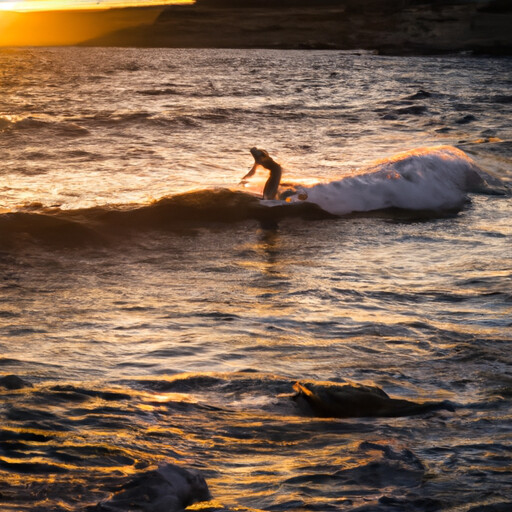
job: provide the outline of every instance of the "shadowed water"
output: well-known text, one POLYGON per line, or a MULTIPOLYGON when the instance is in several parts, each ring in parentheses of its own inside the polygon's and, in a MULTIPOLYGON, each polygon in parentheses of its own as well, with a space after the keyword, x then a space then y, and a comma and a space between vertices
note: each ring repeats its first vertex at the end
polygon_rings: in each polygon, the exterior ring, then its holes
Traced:
MULTIPOLYGON (((1 51, 0 142, 3 158, 0 227, 0 376, 15 374, 23 381, 0 380, 0 507, 12 511, 118 510, 123 496, 146 502, 146 510, 158 511, 156 486, 170 494, 163 479, 170 463, 201 472, 212 500, 192 506, 197 510, 342 511, 497 511, 511 506, 511 417, 512 265, 510 216, 511 146, 510 61, 459 57, 404 59, 330 52, 29 49, 1 51), (366 197, 358 179, 373 187, 371 209, 334 213, 321 201, 263 203, 236 184, 253 162, 248 151, 254 144, 265 148, 284 166, 284 179, 301 184, 312 197, 322 186, 343 190, 342 203, 366 197), (393 205, 383 210, 376 175, 401 151, 440 145, 456 146, 485 181, 471 187, 447 164, 430 169, 416 152, 403 185, 385 190, 419 193, 417 203, 452 191, 456 200, 448 209, 393 205), (334 383, 375 390, 379 403, 348 390, 348 399, 334 383), (302 386, 315 392, 309 402, 296 393, 302 386)), ((208 497, 198 483, 176 507, 208 497)), ((263 181, 254 180, 249 191, 258 192, 263 181)))

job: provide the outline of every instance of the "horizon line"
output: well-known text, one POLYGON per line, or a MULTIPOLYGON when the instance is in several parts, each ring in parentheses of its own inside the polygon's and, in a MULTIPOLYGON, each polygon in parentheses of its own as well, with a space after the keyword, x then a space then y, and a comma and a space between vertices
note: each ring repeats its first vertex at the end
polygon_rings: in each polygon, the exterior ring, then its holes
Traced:
POLYGON ((138 0, 86 0, 80 5, 64 0, 19 0, 15 1, 0 1, 0 18, 2 13, 9 14, 19 14, 69 12, 92 12, 105 11, 115 9, 138 8, 146 8, 165 7, 171 5, 193 5, 196 0, 145 0, 142 2, 138 0))

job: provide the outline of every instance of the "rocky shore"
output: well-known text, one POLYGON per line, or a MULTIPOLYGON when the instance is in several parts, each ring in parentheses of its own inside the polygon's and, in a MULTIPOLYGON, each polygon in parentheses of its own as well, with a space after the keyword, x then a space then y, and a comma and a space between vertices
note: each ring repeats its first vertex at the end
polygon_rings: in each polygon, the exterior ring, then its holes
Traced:
POLYGON ((250 48, 366 50, 388 55, 423 55, 462 52, 484 55, 512 56, 512 4, 504 0, 476 1, 367 0, 282 0, 278 1, 258 0, 198 0, 194 5, 166 7, 154 23, 112 32, 84 43, 91 46, 179 47, 194 48, 250 48))

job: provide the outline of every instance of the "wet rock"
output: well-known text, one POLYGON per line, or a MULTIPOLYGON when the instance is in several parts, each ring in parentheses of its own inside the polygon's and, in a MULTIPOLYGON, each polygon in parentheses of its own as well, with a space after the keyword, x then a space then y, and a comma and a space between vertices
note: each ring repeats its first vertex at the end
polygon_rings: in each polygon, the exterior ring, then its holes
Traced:
POLYGON ((415 100, 429 98, 432 96, 431 93, 428 92, 424 90, 420 89, 418 92, 412 95, 407 97, 406 99, 411 100, 415 100))
POLYGON ((464 125, 462 124, 467 124, 476 120, 476 118, 474 115, 470 114, 469 114, 457 120, 456 121, 457 124, 464 125))
POLYGON ((494 103, 511 104, 512 102, 512 95, 496 95, 491 98, 491 101, 496 102, 494 103))
POLYGON ((188 470, 173 464, 161 465, 158 469, 140 474, 130 481, 108 501, 100 503, 94 507, 87 509, 91 512, 125 512, 131 510, 147 512, 180 512, 193 503, 208 500, 210 496, 207 485, 203 477, 196 471, 188 470))
POLYGON ((25 381, 19 377, 15 375, 8 375, 0 378, 0 386, 9 390, 14 390, 21 389, 27 387, 32 387, 32 384, 25 381))
POLYGON ((401 399, 394 399, 390 397, 381 389, 375 386, 352 384, 323 383, 307 382, 297 382, 294 386, 294 390, 298 393, 293 397, 300 407, 320 416, 327 417, 347 418, 354 417, 395 417, 419 414, 440 409, 453 410, 453 406, 448 402, 432 402, 418 403, 401 399))

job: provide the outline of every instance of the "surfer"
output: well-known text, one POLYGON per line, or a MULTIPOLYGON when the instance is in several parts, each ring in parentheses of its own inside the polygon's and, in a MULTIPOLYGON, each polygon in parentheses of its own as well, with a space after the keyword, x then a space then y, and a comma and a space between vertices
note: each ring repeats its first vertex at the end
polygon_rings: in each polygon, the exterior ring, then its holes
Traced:
POLYGON ((247 178, 251 177, 259 166, 263 167, 270 171, 270 176, 264 187, 263 194, 263 199, 275 199, 276 197, 281 178, 282 170, 281 166, 270 157, 267 151, 254 147, 249 150, 256 161, 250 171, 243 177, 240 183, 245 183, 247 178))

